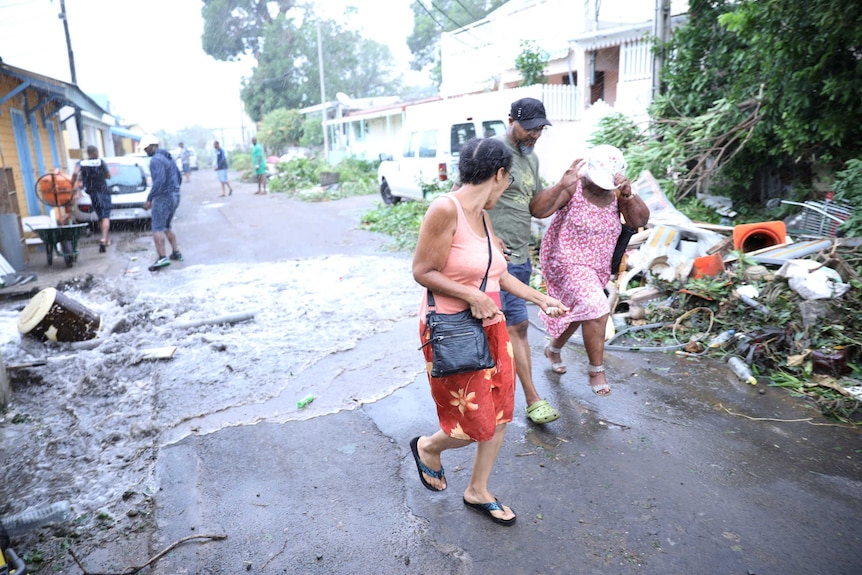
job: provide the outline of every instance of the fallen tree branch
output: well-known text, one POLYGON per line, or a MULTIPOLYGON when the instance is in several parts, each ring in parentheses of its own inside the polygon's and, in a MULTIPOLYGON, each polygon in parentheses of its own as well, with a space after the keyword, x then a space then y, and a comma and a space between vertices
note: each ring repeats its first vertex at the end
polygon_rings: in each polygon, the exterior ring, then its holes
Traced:
POLYGON ((227 535, 191 535, 176 541, 154 556, 142 565, 129 567, 118 573, 99 573, 87 571, 71 548, 70 553, 78 566, 85 575, 134 575, 152 564, 183 543, 195 539, 200 539, 223 540, 227 538, 227 535))
POLYGON ((856 427, 839 424, 817 423, 812 421, 813 418, 791 419, 765 418, 760 418, 734 412, 725 407, 721 404, 718 405, 729 414, 734 416, 741 417, 754 421, 765 421, 787 423, 805 422, 811 425, 818 426, 836 427, 843 428, 853 429, 856 427))

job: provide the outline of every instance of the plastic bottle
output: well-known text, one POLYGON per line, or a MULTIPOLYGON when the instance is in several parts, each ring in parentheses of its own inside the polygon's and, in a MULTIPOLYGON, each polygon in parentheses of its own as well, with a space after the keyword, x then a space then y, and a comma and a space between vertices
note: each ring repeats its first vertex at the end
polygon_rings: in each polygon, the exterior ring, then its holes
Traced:
POLYGON ((757 383, 757 379, 752 374, 750 370, 743 360, 735 356, 728 359, 728 364, 737 377, 741 380, 754 385, 757 383))
POLYGON ((300 409, 305 407, 309 404, 314 401, 315 397, 313 394, 309 394, 297 402, 297 408, 300 409))
POLYGON ((32 530, 40 528, 53 523, 61 523, 72 519, 73 515, 70 503, 66 500, 58 502, 37 506, 11 516, 0 518, 0 522, 11 537, 20 536, 32 530))
POLYGON ((720 333, 710 340, 707 346, 712 349, 716 349, 721 347, 725 345, 731 338, 735 333, 735 329, 731 329, 720 333))

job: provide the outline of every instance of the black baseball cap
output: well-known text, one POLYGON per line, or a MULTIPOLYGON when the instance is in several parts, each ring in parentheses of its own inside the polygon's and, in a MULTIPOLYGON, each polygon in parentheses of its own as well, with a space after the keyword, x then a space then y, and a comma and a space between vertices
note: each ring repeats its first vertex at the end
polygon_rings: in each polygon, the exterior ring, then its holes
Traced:
POLYGON ((518 122, 526 130, 532 130, 552 123, 547 120, 545 109, 541 101, 533 98, 523 98, 514 102, 511 107, 510 117, 518 122))

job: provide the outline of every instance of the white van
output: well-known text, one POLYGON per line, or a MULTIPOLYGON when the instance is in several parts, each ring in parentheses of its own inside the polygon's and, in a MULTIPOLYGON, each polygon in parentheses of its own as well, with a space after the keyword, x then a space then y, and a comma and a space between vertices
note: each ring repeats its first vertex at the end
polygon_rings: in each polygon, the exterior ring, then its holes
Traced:
POLYGON ((508 125, 503 119, 475 119, 470 116, 431 126, 419 127, 404 126, 404 142, 401 154, 395 157, 381 154, 381 163, 378 169, 378 181, 382 198, 387 205, 396 204, 404 198, 417 200, 426 198, 425 190, 427 185, 454 180, 456 176, 460 150, 464 143, 475 137, 489 137, 504 133, 508 125))

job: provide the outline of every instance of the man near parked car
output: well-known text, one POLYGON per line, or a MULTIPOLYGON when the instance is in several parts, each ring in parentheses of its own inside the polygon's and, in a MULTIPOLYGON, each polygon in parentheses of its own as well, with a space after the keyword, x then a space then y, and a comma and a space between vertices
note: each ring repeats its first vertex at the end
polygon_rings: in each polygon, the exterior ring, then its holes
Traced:
MULTIPOLYGON (((495 233, 504 244, 503 249, 508 261, 508 272, 529 286, 532 271, 530 248, 532 217, 545 217, 553 212, 540 216, 534 211, 534 205, 544 211, 568 198, 568 189, 575 189, 577 182, 577 162, 573 162, 558 183, 543 190, 539 172, 539 161, 534 152, 534 148, 545 127, 550 125, 542 102, 533 98, 524 98, 514 102, 511 106, 508 128, 505 133, 496 137, 504 142, 513 154, 511 170, 512 182, 489 213, 495 233)), ((557 420, 561 414, 538 394, 533 382, 531 354, 528 338, 529 317, 524 300, 501 289, 502 305, 514 354, 517 375, 525 394, 527 416, 532 422, 542 424, 557 420)), ((559 355, 554 371, 558 373, 559 359, 559 355)))
POLYGON ((228 165, 225 152, 220 146, 219 141, 214 141, 213 145, 215 152, 215 164, 216 162, 215 170, 222 189, 221 197, 225 197, 227 195, 232 195, 232 188, 228 180, 228 165), (225 186, 229 190, 227 194, 225 192, 225 186))
POLYGON ((176 236, 171 227, 173 218, 179 203, 179 193, 181 176, 175 162, 167 151, 160 149, 158 139, 150 135, 142 136, 140 144, 150 158, 150 171, 152 182, 151 189, 143 208, 151 210, 151 227, 157 255, 157 259, 148 269, 153 272, 169 265, 171 260, 182 261, 183 257, 178 249, 178 244, 176 236), (168 259, 165 254, 165 238, 173 249, 168 259))
POLYGON ((189 150, 184 147, 184 143, 180 141, 179 146, 179 154, 182 167, 182 174, 184 175, 186 184, 190 182, 190 175, 191 169, 190 158, 190 154, 189 150))
POLYGON ((266 160, 265 160, 263 147, 258 143, 256 137, 252 137, 252 142, 253 146, 252 153, 252 162, 258 185, 258 190, 254 195, 264 195, 267 193, 266 186, 267 182, 266 167, 266 160))
POLYGON ((90 144, 87 148, 87 159, 77 162, 71 180, 73 190, 80 177, 80 184, 91 198, 91 204, 98 217, 101 234, 99 250, 103 254, 110 243, 109 235, 112 201, 110 192, 107 186, 107 181, 111 176, 110 171, 104 160, 99 158, 98 148, 90 144))

